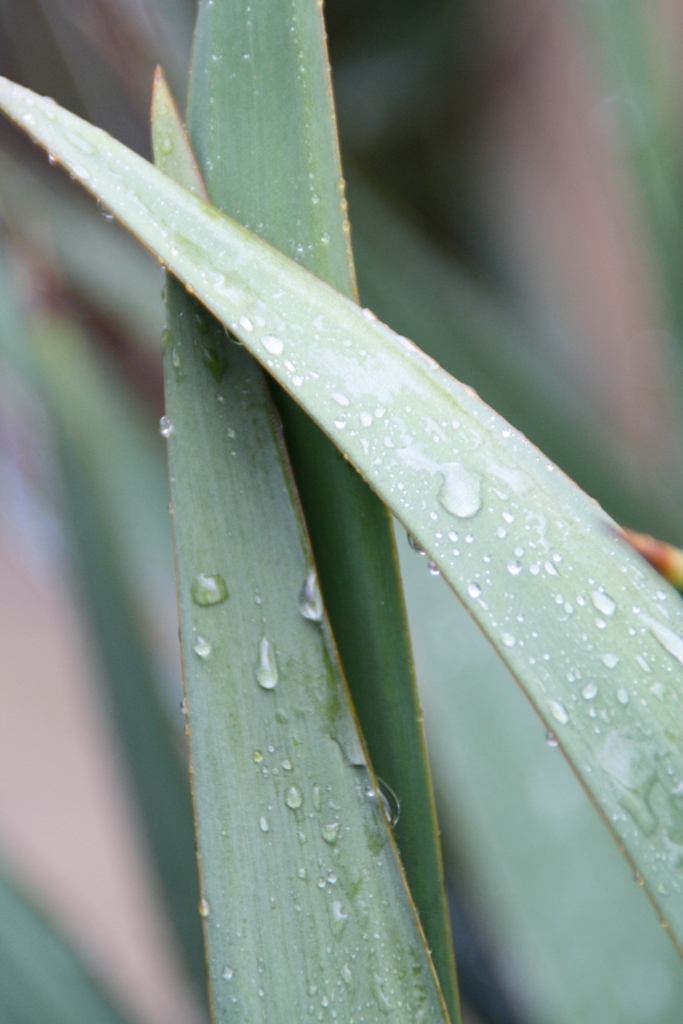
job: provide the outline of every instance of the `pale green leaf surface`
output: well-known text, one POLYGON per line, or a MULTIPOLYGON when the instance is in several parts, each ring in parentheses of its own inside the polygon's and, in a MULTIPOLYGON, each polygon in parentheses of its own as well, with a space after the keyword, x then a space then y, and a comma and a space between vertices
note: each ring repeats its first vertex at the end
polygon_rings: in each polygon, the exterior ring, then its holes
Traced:
POLYGON ((683 674, 683 609, 678 595, 613 534, 610 519, 505 421, 407 341, 237 225, 179 187, 103 133, 19 87, 3 81, 0 92, 3 107, 93 191, 226 323, 325 429, 432 557, 516 676, 546 723, 556 730, 565 753, 642 876, 679 946, 683 935, 683 815, 678 788, 683 785, 680 714, 683 674))
MULTIPOLYGON (((175 280, 168 279, 164 362, 170 473, 188 729, 202 887, 200 909, 204 922, 213 1019, 298 1022, 313 1014, 332 1014, 347 1021, 414 1020, 445 1022, 447 1015, 365 756, 327 625, 302 615, 299 593, 313 566, 275 413, 262 370, 243 348, 227 346, 224 331, 175 280)), ((156 143, 162 141, 172 113, 170 98, 156 89, 156 143)))
POLYGON ((653 914, 647 899, 559 751, 548 746, 543 727, 497 655, 443 581, 430 577, 425 562, 412 551, 399 527, 401 563, 432 765, 443 825, 446 863, 459 882, 462 901, 474 913, 501 981, 521 1020, 534 1024, 678 1024, 683 1003, 683 963, 653 914))
MULTIPOLYGON (((188 125, 213 203, 350 298, 357 301, 321 6, 314 0, 266 0, 256 6, 248 0, 202 0, 199 7, 189 94, 188 125)), ((451 1016, 459 1015, 456 985, 435 812, 391 522, 385 506, 315 424, 282 389, 275 387, 272 394, 282 420, 288 454, 312 545, 322 595, 353 702, 375 771, 401 801, 401 813, 393 833, 451 1016)), ((183 136, 163 158, 182 159, 183 136)))

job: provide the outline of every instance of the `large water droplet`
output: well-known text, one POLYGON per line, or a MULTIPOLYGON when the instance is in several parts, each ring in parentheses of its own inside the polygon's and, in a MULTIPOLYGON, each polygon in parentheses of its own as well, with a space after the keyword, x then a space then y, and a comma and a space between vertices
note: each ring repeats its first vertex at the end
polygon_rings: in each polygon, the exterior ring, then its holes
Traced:
POLYGON ((292 785, 287 790, 285 798, 285 802, 290 809, 295 810, 302 806, 304 798, 301 789, 296 785, 292 785))
POLYGON ((173 435, 175 428, 171 420, 168 416, 162 416, 159 423, 159 430, 161 434, 165 439, 169 439, 173 435))
POLYGON ((666 650, 683 665, 683 636, 661 623, 647 616, 643 615, 643 619, 652 633, 661 645, 666 650))
POLYGON ((323 606, 316 570, 311 570, 304 583, 301 589, 299 597, 299 611, 304 618, 317 623, 321 622, 323 617, 323 606))
POLYGON ((336 843, 340 826, 340 822, 337 821, 321 826, 321 833, 323 838, 328 844, 333 845, 336 843))
POLYGON ((263 689, 270 690, 274 689, 278 683, 279 677, 274 648, 267 638, 263 636, 259 646, 259 657, 255 673, 257 682, 263 689))
POLYGON ((602 590, 591 592, 591 600, 595 608, 602 614, 609 617, 613 615, 616 609, 616 602, 606 593, 602 590))
POLYGON ((272 335, 262 335, 261 341, 266 351, 273 355, 278 355, 282 354, 284 347, 282 340, 272 335))
POLYGON ((207 659, 210 655, 212 650, 212 645, 207 639, 201 636, 198 636, 194 644, 193 649, 197 656, 203 659, 207 659))
POLYGON ((452 515, 461 518, 471 518, 479 512, 482 504, 482 479, 479 474, 465 468, 459 462, 443 464, 439 470, 443 474, 444 482, 438 494, 438 499, 443 508, 452 515))
POLYGON ((204 606, 216 605, 222 603, 228 599, 228 592, 227 587, 223 578, 220 574, 211 574, 199 573, 192 582, 192 596, 193 600, 197 605, 204 606))
POLYGON ((569 724, 569 715, 564 705, 560 701, 548 700, 548 706, 552 715, 556 721, 563 725, 569 724))

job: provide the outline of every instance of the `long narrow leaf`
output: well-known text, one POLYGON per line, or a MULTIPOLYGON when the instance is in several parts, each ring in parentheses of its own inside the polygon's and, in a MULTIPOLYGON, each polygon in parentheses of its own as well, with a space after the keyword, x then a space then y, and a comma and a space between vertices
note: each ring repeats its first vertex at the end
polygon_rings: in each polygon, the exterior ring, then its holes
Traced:
POLYGON ((335 441, 435 561, 526 690, 641 875, 677 943, 683 938, 683 828, 680 705, 683 692, 683 611, 678 594, 613 533, 610 519, 510 426, 415 347, 279 253, 183 189, 99 131, 16 85, 1 83, 1 105, 125 222, 246 345, 335 441))

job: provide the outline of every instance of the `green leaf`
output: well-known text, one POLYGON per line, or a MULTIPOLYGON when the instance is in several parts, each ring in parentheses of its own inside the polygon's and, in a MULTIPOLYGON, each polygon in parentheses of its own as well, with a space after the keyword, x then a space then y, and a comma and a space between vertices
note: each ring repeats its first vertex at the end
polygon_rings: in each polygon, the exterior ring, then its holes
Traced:
MULTIPOLYGON (((214 203, 350 298, 357 301, 321 11, 315 0, 270 0, 255 6, 248 0, 204 0, 199 7, 189 105, 191 135, 214 203)), ((392 528, 387 510, 333 445, 290 397, 276 386, 273 396, 283 422, 287 448, 311 541, 327 613, 374 770, 400 799, 401 813, 394 832, 410 888, 453 1020, 459 1015, 449 923, 445 905, 440 849, 392 528)), ((182 135, 172 148, 172 155, 182 151, 182 135)))
POLYGON ((19 87, 5 82, 0 89, 1 105, 93 191, 185 282, 324 428, 433 559, 516 676, 546 724, 557 732, 561 747, 643 879, 678 945, 683 937, 683 897, 679 864, 683 855, 683 816, 679 787, 683 786, 680 711, 683 677, 683 609, 679 596, 614 534, 611 520, 518 433, 412 344, 236 224, 179 187, 103 133, 19 87))
MULTIPOLYGON (((263 373, 245 350, 226 345, 225 333, 175 281, 168 280, 165 361, 167 415, 161 428, 168 439, 187 713, 202 882, 201 912, 204 919, 213 1014, 216 1021, 240 1019, 299 1021, 326 1008, 344 1019, 381 1019, 446 1021, 447 1015, 364 752, 321 607, 301 605, 302 584, 314 585, 313 565, 283 444, 263 373)), ((169 155, 164 139, 183 145, 170 98, 158 82, 154 104, 154 134, 158 159, 169 155)), ((191 164, 182 160, 173 171, 191 176, 191 164)))
POLYGON ((127 1018, 114 1005, 77 955, 23 894, 5 878, 0 875, 0 1020, 25 1024, 74 1024, 77 1020, 91 1024, 124 1024, 127 1018))
POLYGON ((99 365, 73 324, 65 318, 43 318, 34 325, 35 347, 43 377, 42 386, 54 423, 64 487, 67 523, 78 554, 77 570, 85 616, 89 623, 102 660, 110 705, 126 757, 127 766, 162 891, 197 990, 204 991, 206 981, 203 942, 196 910, 199 897, 190 788, 179 742, 162 699, 158 669, 152 657, 150 633, 160 626, 158 604, 164 599, 163 578, 172 589, 172 577, 166 562, 171 537, 160 532, 156 513, 165 511, 168 499, 160 463, 135 409, 120 391, 109 367, 99 365))

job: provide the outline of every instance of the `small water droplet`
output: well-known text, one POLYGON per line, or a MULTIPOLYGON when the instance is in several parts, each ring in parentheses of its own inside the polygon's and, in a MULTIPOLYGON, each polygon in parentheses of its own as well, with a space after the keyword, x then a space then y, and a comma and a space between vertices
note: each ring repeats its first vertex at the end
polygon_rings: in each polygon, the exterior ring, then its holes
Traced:
POLYGON ((205 898, 201 898, 199 905, 199 913, 203 918, 207 918, 210 914, 210 906, 208 901, 205 898))
POLYGON ((282 340, 277 337, 270 335, 264 335, 261 339, 261 343, 268 352, 273 355, 279 355, 283 352, 284 346, 282 340))
POLYGON ((165 415, 161 417, 159 424, 159 430, 162 436, 167 439, 173 435, 175 429, 173 424, 169 417, 165 415))
POLYGON ((558 572, 554 564, 550 561, 546 561, 544 564, 544 568, 547 574, 554 576, 558 576, 558 572))
POLYGON ((212 651, 212 645, 207 639, 201 636, 198 636, 193 647, 194 652, 202 659, 207 659, 210 655, 212 651))
POLYGON ((199 573, 192 582, 192 596, 193 600, 197 605, 204 606, 210 606, 219 604, 225 602, 228 598, 228 591, 223 577, 219 574, 211 574, 199 573))
POLYGON ((226 966, 223 972, 223 978, 227 981, 231 980, 234 975, 234 969, 228 966, 226 966))
POLYGON ((343 407, 348 407, 350 403, 348 398, 345 394, 337 392, 332 394, 332 398, 334 399, 337 404, 343 407))
POLYGON ((360 421, 362 426, 367 428, 371 426, 373 422, 373 418, 371 414, 365 411, 360 413, 360 421))
POLYGON ((630 696, 628 690, 624 687, 619 687, 616 693, 617 699, 623 706, 627 706, 630 700, 630 696))
POLYGON ((291 761, 287 757, 280 763, 284 771, 290 772, 294 769, 291 761))
POLYGON ((467 469, 457 462, 443 464, 439 469, 443 475, 444 481, 437 497, 443 508, 449 513, 459 518, 471 518, 477 514, 481 508, 482 502, 482 479, 479 474, 467 469))
POLYGON ((407 538, 409 545, 413 551, 422 556, 426 554, 425 550, 411 533, 407 532, 407 538))
POLYGON ((270 831, 270 825, 267 817, 264 815, 259 818, 259 827, 262 832, 266 833, 270 831))
POLYGON ((592 700, 597 696, 598 692, 598 688, 596 684, 592 682, 590 682, 583 687, 581 691, 582 696, 587 700, 592 700))
POLYGON ((615 601, 603 590, 598 590, 591 593, 591 600, 595 608, 603 615, 609 617, 613 616, 617 606, 615 601))
POLYGON ((638 664, 645 673, 651 674, 653 670, 644 656, 638 654, 635 659, 638 664))
POLYGON ((610 669, 614 668, 618 665, 620 660, 619 656, 613 653, 605 653, 600 656, 601 660, 606 667, 610 669))
POLYGON ((467 592, 469 596, 473 599, 478 599, 481 595, 481 587, 475 582, 470 582, 467 587, 467 592))
POLYGON ((507 535, 507 530, 503 527, 498 527, 496 530, 496 535, 498 539, 504 539, 507 535))
POLYGON ((320 811, 322 806, 322 798, 320 786, 314 785, 312 790, 313 802, 316 811, 320 811))
POLYGON ((340 936, 343 931, 348 919, 348 915, 344 910, 340 900, 333 900, 330 905, 331 928, 336 937, 340 936))
POLYGON ((279 680, 279 676, 274 649, 270 641, 264 636, 259 645, 259 657, 255 673, 258 684, 265 690, 273 690, 276 686, 279 680))
POLYGON ((240 325, 248 332, 253 332, 254 326, 250 318, 246 316, 240 316, 239 321, 240 325))
POLYGON ((263 761, 263 754, 261 750, 255 749, 252 754, 252 757, 255 763, 260 763, 263 761))
POLYGON ((427 563, 428 569, 430 574, 436 577, 441 575, 440 570, 436 563, 429 559, 427 563))
POLYGON ((299 879, 306 880, 307 878, 307 871, 305 867, 301 867, 297 869, 297 876, 299 879))
POLYGON ((323 614, 323 606, 316 570, 311 570, 306 579, 300 591, 298 605, 301 615, 308 620, 318 623, 322 622, 323 614))
POLYGON ((58 163, 58 159, 54 154, 50 153, 48 155, 48 161, 51 166, 56 166, 58 163))
POLYGON ((110 209, 106 207, 99 199, 97 204, 99 211, 106 221, 113 221, 114 215, 110 209))
POLYGON ((292 785, 287 790, 285 798, 285 802, 290 809, 295 810, 302 806, 304 798, 301 789, 296 785, 292 785))
POLYGON ((170 135, 165 135, 160 144, 160 149, 163 155, 169 155, 173 152, 174 148, 174 144, 173 140, 170 135))
POLYGON ((522 570, 522 565, 517 559, 508 563, 507 568, 508 572, 512 575, 515 576, 520 574, 522 570))
POLYGON ((516 639, 514 635, 506 632, 501 633, 501 641, 504 646, 508 648, 514 647, 516 643, 516 639))
POLYGON ((351 987, 353 983, 353 975, 351 970, 348 964, 344 964, 341 970, 342 979, 347 986, 351 987))
POLYGON ((554 749, 558 747, 559 743, 558 739, 555 733, 550 729, 546 734, 546 742, 549 747, 554 749))
POLYGON ((340 822, 337 821, 321 826, 321 833, 323 838, 328 844, 333 845, 336 843, 340 826, 340 822))
POLYGON ((548 706, 552 715, 560 724, 565 725, 569 723, 569 715, 564 705, 560 701, 548 700, 548 706))
POLYGON ((661 645, 666 650, 683 665, 683 636, 668 627, 657 621, 652 619, 648 616, 643 615, 643 619, 652 633, 661 645))

